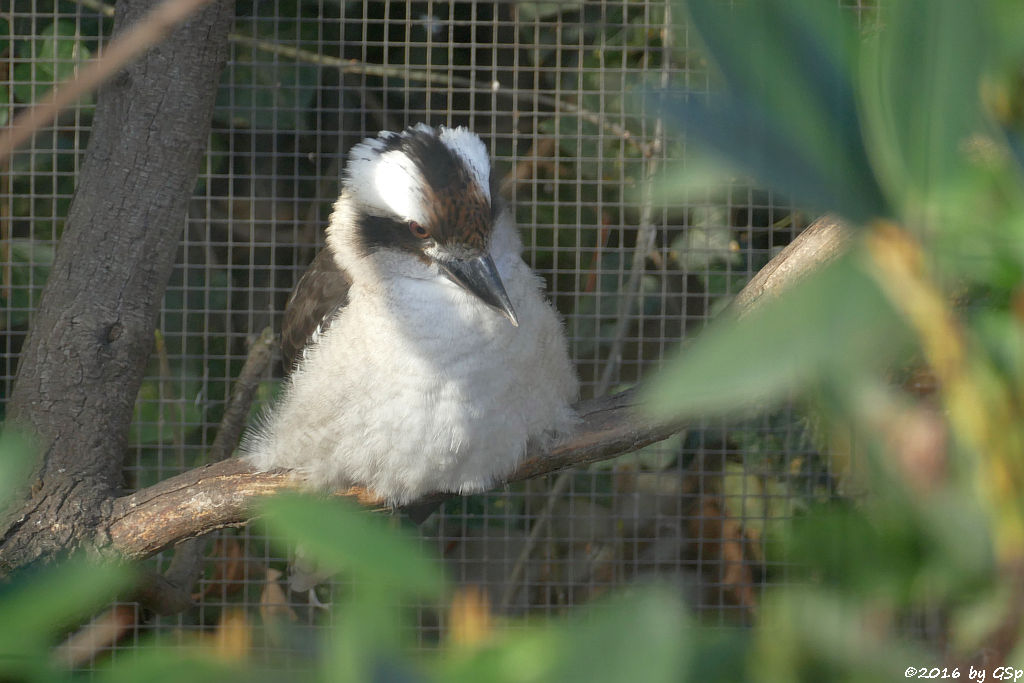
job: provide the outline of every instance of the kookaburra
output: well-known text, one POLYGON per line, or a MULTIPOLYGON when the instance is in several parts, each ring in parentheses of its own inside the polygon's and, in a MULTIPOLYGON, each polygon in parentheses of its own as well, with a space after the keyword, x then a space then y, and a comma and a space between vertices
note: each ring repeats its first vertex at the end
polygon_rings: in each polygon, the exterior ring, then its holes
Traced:
POLYGON ((522 245, 508 208, 499 196, 484 143, 466 128, 434 128, 421 124, 398 133, 384 132, 351 148, 326 237, 326 243, 292 293, 284 317, 280 343, 289 374, 276 407, 246 437, 243 456, 260 469, 290 468, 316 490, 361 485, 398 507, 431 492, 478 493, 509 474, 523 458, 529 442, 550 440, 569 431, 576 420, 571 404, 577 396, 577 384, 559 317, 545 299, 541 281, 521 258, 522 245))

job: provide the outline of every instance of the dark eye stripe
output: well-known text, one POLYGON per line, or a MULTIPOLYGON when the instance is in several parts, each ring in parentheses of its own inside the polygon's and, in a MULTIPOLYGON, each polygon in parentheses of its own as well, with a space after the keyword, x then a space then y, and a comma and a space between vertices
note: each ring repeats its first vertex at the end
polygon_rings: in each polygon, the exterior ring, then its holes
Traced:
POLYGON ((361 250, 364 256, 383 248, 401 249, 417 253, 421 251, 423 242, 410 232, 409 226, 406 222, 394 218, 374 215, 365 214, 360 216, 357 228, 360 239, 361 250))

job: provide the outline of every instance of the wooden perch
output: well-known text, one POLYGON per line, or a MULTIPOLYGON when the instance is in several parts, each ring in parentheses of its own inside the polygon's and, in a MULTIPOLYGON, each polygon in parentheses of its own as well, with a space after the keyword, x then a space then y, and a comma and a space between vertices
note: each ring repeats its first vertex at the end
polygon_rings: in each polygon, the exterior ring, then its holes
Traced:
MULTIPOLYGON (((99 534, 101 551, 134 560, 145 558, 185 539, 201 535, 220 528, 245 524, 252 517, 254 505, 260 498, 298 486, 287 470, 259 472, 237 459, 230 459, 194 469, 113 501, 107 522, 99 534)), ((583 421, 574 435, 545 452, 532 452, 506 481, 496 483, 495 487, 609 459, 665 439, 683 426, 674 422, 653 420, 635 409, 638 401, 635 389, 611 396, 581 402, 577 407, 583 421)), ((833 218, 827 216, 815 222, 765 267, 737 297, 733 306, 746 311, 767 296, 774 296, 817 266, 835 257, 848 240, 849 231, 833 218)), ((372 508, 383 508, 383 502, 361 488, 340 493, 372 508)))

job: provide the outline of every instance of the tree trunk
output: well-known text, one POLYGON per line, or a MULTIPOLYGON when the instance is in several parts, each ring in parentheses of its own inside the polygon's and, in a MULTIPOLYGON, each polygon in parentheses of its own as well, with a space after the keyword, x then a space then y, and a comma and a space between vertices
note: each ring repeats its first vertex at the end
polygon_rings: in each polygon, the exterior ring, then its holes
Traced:
MULTIPOLYGON (((136 62, 120 72, 100 90, 89 146, 56 258, 22 353, 8 412, 10 422, 36 436, 39 456, 30 485, 0 521, 0 573, 74 548, 94 536, 100 520, 110 516, 111 499, 119 488, 128 427, 153 341, 155 325, 186 217, 186 209, 206 147, 219 76, 227 57, 227 38, 233 15, 233 2, 217 0, 196 14, 136 62)), ((156 5, 160 0, 119 0, 115 20, 115 34, 124 31, 156 5)))

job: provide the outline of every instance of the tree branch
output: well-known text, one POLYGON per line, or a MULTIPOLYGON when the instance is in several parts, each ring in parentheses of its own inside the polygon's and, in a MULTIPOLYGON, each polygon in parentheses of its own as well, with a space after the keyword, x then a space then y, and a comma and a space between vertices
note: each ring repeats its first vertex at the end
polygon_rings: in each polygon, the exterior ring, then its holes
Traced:
MULTIPOLYGON (((285 470, 258 472, 239 459, 230 459, 186 472, 130 495, 115 500, 102 535, 106 540, 104 552, 134 560, 145 558, 176 543, 223 527, 244 525, 252 516, 254 505, 264 496, 299 487, 297 481, 285 470)), ((583 422, 572 436, 545 452, 535 451, 499 486, 601 461, 665 439, 683 427, 680 423, 654 420, 637 410, 637 391, 631 390, 611 396, 581 402, 577 407, 583 422)), ((791 245, 775 257, 737 297, 733 305, 743 311, 755 306, 765 297, 774 296, 815 268, 837 256, 849 239, 849 231, 833 218, 827 216, 806 229, 791 245)), ((339 493, 372 508, 383 508, 383 502, 361 488, 339 493)), ((448 497, 442 493, 429 499, 448 497)))
POLYGON ((95 89, 110 77, 122 66, 153 45, 159 43, 168 32, 210 0, 165 0, 134 25, 130 31, 118 32, 114 39, 106 46, 101 57, 83 66, 74 77, 55 88, 40 101, 17 115, 9 127, 0 131, 0 168, 4 167, 17 147, 30 139, 33 133, 50 123, 62 110, 72 105, 85 94, 95 89))
POLYGON ((853 232, 844 228, 837 217, 825 214, 802 231, 799 235, 756 274, 737 295, 731 304, 732 308, 739 310, 743 314, 753 309, 762 297, 774 297, 784 288, 799 280, 815 267, 836 257, 847 247, 853 232))

